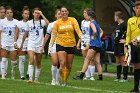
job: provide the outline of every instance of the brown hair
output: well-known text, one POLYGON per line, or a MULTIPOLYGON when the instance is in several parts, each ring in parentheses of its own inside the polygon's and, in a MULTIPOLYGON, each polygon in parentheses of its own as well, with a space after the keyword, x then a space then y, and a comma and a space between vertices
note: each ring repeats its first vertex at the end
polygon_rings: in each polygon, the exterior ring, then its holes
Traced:
POLYGON ((91 8, 85 8, 84 11, 88 12, 90 9, 91 8))
POLYGON ((5 9, 5 7, 4 6, 0 6, 0 10, 5 9))
POLYGON ((36 7, 32 10, 32 13, 36 10, 42 11, 41 10, 39 7, 36 7))
POLYGON ((22 14, 25 10, 29 11, 29 7, 28 6, 24 6, 22 10, 22 14))
POLYGON ((13 8, 11 6, 7 6, 5 7, 6 11, 9 10, 11 10, 13 13, 13 8))
POLYGON ((122 11, 118 10, 120 11, 115 11, 115 13, 113 13, 121 19, 124 19, 124 15, 122 11))

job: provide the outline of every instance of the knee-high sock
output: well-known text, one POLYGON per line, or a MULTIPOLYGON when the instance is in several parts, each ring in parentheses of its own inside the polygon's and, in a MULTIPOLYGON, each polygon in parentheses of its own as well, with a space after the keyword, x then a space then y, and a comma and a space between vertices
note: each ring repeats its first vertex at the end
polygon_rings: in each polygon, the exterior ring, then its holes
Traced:
POLYGON ((36 67, 35 76, 35 80, 38 80, 41 70, 41 68, 36 67))
POLYGON ((1 66, 2 58, 0 58, 0 74, 2 74, 1 71, 1 66))
POLYGON ((121 65, 117 65, 117 79, 120 79, 121 78, 122 66, 121 65))
POLYGON ((123 75, 124 77, 122 78, 126 80, 128 75, 128 66, 123 66, 123 75))
POLYGON ((94 76, 95 70, 95 66, 89 65, 90 75, 92 78, 94 76))
POLYGON ((25 59, 25 55, 21 55, 23 56, 19 56, 19 69, 21 78, 24 77, 24 69, 25 59))
POLYGON ((28 65, 29 73, 29 80, 32 80, 33 78, 34 66, 35 65, 28 65))
POLYGON ((60 80, 60 76, 59 69, 57 69, 56 78, 56 82, 60 83, 59 82, 60 80))
POLYGON ((89 78, 90 76, 90 65, 89 65, 86 72, 85 73, 86 77, 89 78))
POLYGON ((2 76, 5 77, 6 69, 5 71, 6 67, 5 69, 6 65, 5 67, 7 59, 8 58, 2 58, 1 67, 2 76))
POLYGON ((16 76, 15 75, 15 69, 17 65, 17 61, 11 61, 12 68, 11 73, 12 77, 16 76))
POLYGON ((8 59, 6 62, 5 68, 7 69, 5 69, 7 73, 8 65, 8 59))
POLYGON ((70 73, 69 69, 67 69, 66 67, 62 69, 60 69, 60 73, 61 83, 66 83, 69 75, 70 73))
POLYGON ((57 66, 52 65, 51 69, 52 73, 52 80, 56 80, 57 68, 57 66))
POLYGON ((134 90, 139 90, 139 85, 140 73, 140 69, 134 69, 134 90))

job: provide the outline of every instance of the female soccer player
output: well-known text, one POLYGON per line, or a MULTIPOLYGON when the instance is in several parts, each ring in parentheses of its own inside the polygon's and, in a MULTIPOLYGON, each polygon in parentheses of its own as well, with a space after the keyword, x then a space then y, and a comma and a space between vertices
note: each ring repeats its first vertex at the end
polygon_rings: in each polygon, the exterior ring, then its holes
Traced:
POLYGON ((114 54, 116 58, 117 68, 117 79, 113 81, 126 82, 127 82, 128 67, 128 65, 125 61, 124 63, 124 46, 126 34, 127 27, 125 22, 123 18, 124 18, 123 12, 121 11, 115 11, 114 15, 114 19, 116 23, 117 21, 118 25, 116 28, 115 38, 114 41, 115 41, 114 48, 114 54), (123 76, 124 76, 122 80, 120 80, 121 78, 122 65, 123 67, 123 76))
MULTIPOLYGON (((77 44, 77 48, 79 49, 80 43, 81 42, 81 47, 82 51, 83 59, 85 59, 87 52, 89 48, 90 36, 89 32, 90 26, 90 21, 88 20, 87 11, 89 11, 89 8, 85 8, 87 9, 84 9, 84 13, 83 14, 85 19, 81 22, 81 29, 85 39, 84 42, 82 42, 81 41, 80 38, 77 44)), ((90 63, 87 70, 85 74, 87 76, 83 79, 86 80, 94 80, 94 76, 95 68, 93 61, 93 58, 90 62, 90 63)))
POLYGON ((17 64, 16 58, 17 52, 15 48, 14 47, 14 36, 17 22, 19 21, 13 18, 13 9, 11 7, 7 6, 6 9, 6 18, 1 21, 0 28, 0 36, 1 46, 0 44, 1 48, 1 51, 2 61, 1 65, 2 79, 6 79, 5 78, 6 69, 5 71, 6 67, 6 62, 8 59, 8 53, 9 53, 11 57, 12 68, 11 75, 12 73, 12 77, 14 80, 15 68, 17 64))
MULTIPOLYGON (((54 85, 59 85, 59 68, 57 68, 58 66, 58 58, 56 50, 56 44, 54 43, 52 50, 50 54, 51 55, 52 67, 51 66, 52 74, 52 80, 51 84, 54 85)), ((48 25, 48 26, 44 40, 42 47, 42 50, 44 50, 45 43, 46 43, 52 32, 53 26, 56 21, 53 22, 48 25)), ((55 12, 55 17, 57 21, 61 16, 60 11, 60 9, 57 9, 55 12)))
POLYGON ((19 61, 19 65, 20 77, 23 81, 25 79, 24 74, 24 65, 26 58, 25 60, 26 51, 27 53, 27 48, 28 38, 26 38, 26 40, 24 42, 23 46, 21 46, 22 44, 23 39, 22 41, 23 37, 23 36, 26 31, 26 34, 28 29, 27 20, 28 22, 30 12, 28 6, 24 6, 23 11, 22 9, 22 14, 23 20, 19 21, 17 24, 15 35, 14 40, 14 47, 18 49, 19 61))
MULTIPOLYGON (((36 61, 37 65, 35 73, 35 78, 34 82, 37 83, 39 83, 38 79, 40 74, 41 68, 41 63, 42 53, 43 51, 41 50, 44 36, 43 33, 43 29, 45 25, 46 27, 49 23, 49 22, 43 14, 39 8, 34 8, 32 13, 33 15, 33 19, 29 21, 28 22, 28 28, 29 26, 28 32, 29 30, 28 35, 29 35, 28 38, 28 43, 27 48, 28 52, 29 60, 30 63, 28 67, 29 71, 29 78, 28 83, 32 83, 33 81, 31 80, 33 80, 34 64, 34 57, 35 59, 35 63, 36 61), (40 19, 40 15, 42 18, 44 19, 40 19), (34 56, 35 54, 35 58, 34 56)), ((28 34, 25 34, 25 38, 27 35, 28 34)))
POLYGON ((95 63, 96 63, 98 71, 98 76, 99 76, 98 80, 103 80, 102 73, 102 68, 100 62, 100 53, 102 45, 101 41, 101 37, 103 33, 103 32, 99 25, 96 21, 96 16, 93 10, 89 10, 88 12, 87 10, 88 17, 91 22, 90 27, 90 47, 87 53, 86 57, 84 61, 84 63, 81 74, 73 79, 79 80, 83 80, 84 75, 88 67, 89 62, 90 62, 93 58, 95 63))
MULTIPOLYGON (((76 43, 74 35, 74 31, 76 31, 76 32, 80 38, 83 37, 79 27, 78 23, 76 19, 72 17, 68 17, 69 12, 67 8, 65 7, 63 7, 60 9, 61 13, 61 18, 55 22, 54 27, 52 33, 52 37, 50 43, 50 48, 54 43, 56 39, 56 50, 58 54, 58 58, 60 63, 60 74, 61 82, 62 86, 66 86, 67 80, 71 70, 73 60, 74 56, 74 46, 76 46, 76 43)), ((51 47, 50 49, 51 51, 51 47)))

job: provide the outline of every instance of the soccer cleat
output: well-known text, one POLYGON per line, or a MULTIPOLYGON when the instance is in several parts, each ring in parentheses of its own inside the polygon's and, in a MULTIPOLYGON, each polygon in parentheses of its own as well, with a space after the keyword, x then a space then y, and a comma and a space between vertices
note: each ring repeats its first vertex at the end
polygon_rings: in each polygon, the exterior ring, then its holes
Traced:
POLYGON ((113 81, 117 82, 121 80, 120 79, 116 79, 113 81))
POLYGON ((56 81, 54 80, 52 80, 51 85, 56 85, 56 81))
POLYGON ((68 85, 66 83, 62 83, 61 85, 62 87, 66 87, 68 85))
POLYGON ((140 93, 139 90, 133 89, 129 92, 132 93, 140 93))
POLYGON ((125 82, 128 82, 128 80, 123 79, 118 82, 123 82, 121 83, 125 82))
POLYGON ((23 77, 21 77, 21 80, 25 80, 25 78, 23 77))
POLYGON ((2 79, 6 79, 5 76, 2 76, 1 80, 2 79))
POLYGON ((27 83, 33 83, 33 81, 32 80, 28 80, 27 83))
POLYGON ((60 85, 59 81, 56 81, 55 84, 59 86, 60 85))
POLYGON ((82 80, 90 80, 90 77, 86 77, 82 80))
POLYGON ((78 80, 82 80, 84 79, 79 76, 77 76, 72 79, 78 80))
POLYGON ((90 77, 90 80, 95 80, 94 77, 90 77))

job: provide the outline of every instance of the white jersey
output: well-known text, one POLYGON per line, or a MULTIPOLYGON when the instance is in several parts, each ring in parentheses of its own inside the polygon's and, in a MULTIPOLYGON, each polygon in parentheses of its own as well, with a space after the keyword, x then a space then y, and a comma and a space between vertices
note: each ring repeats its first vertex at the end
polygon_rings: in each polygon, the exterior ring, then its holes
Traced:
POLYGON ((11 20, 13 21, 8 21, 6 17, 5 19, 2 19, 0 23, 1 39, 1 45, 4 46, 14 46, 14 36, 17 22, 19 21, 15 19, 11 20))
MULTIPOLYGON (((27 22, 25 22, 22 20, 17 23, 18 30, 19 28, 19 33, 17 43, 18 47, 20 47, 22 42, 23 36, 26 30, 27 31, 28 31, 28 27, 27 22)), ((28 39, 28 37, 27 37, 24 42, 23 47, 27 47, 28 39)))
POLYGON ((42 19, 40 23, 39 19, 38 21, 34 21, 33 23, 33 20, 31 20, 27 22, 28 24, 29 37, 28 38, 28 47, 31 47, 29 46, 34 47, 38 47, 42 46, 44 37, 43 30, 43 29, 46 24, 47 23, 43 20, 42 19))
MULTIPOLYGON (((50 34, 50 35, 53 35, 51 34, 52 33, 52 29, 53 29, 54 24, 56 21, 53 22, 49 24, 47 29, 46 34, 50 34)), ((56 53, 56 39, 51 49, 51 53, 56 53)), ((49 43, 50 46, 50 43, 49 43)), ((56 38, 57 39, 57 38, 56 38)))
POLYGON ((90 21, 83 20, 81 23, 81 29, 85 39, 90 39, 90 32, 89 34, 90 26, 90 21))

